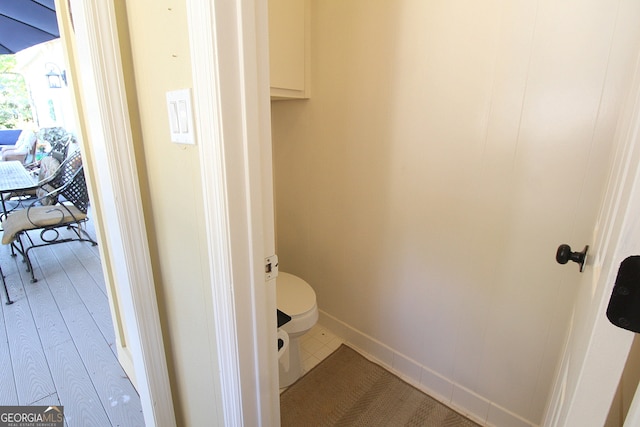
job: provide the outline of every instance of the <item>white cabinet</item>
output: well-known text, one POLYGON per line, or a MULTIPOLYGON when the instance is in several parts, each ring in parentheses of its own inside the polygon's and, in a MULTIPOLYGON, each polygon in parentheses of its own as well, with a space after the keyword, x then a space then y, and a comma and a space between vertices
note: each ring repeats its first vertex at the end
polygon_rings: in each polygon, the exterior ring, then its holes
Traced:
POLYGON ((270 60, 270 87, 272 99, 303 99, 309 97, 309 44, 310 4, 309 0, 269 0, 269 38, 270 60))

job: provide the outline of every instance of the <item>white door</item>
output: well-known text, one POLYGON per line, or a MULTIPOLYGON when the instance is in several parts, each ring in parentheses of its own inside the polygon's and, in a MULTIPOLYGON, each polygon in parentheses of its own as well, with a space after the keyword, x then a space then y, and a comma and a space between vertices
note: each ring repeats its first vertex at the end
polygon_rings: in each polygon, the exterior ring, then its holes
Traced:
MULTIPOLYGON (((615 327, 606 319, 606 310, 620 263, 629 256, 640 254, 640 164, 640 137, 638 133, 640 126, 640 83, 636 66, 636 76, 627 104, 622 112, 617 131, 615 144, 616 152, 605 196, 591 242, 570 242, 577 246, 576 250, 582 250, 584 244, 591 244, 587 258, 587 262, 574 307, 567 307, 572 313, 566 345, 560 366, 556 376, 554 389, 546 411, 543 426, 603 426, 606 419, 635 333, 615 327)), ((575 268, 578 275, 577 268, 573 263, 566 268, 575 268)))

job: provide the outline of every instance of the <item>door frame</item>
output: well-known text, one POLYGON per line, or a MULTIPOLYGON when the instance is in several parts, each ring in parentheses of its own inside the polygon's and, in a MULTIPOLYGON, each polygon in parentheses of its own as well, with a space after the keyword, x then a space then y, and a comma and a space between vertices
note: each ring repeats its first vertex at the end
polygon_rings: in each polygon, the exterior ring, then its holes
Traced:
POLYGON ((74 35, 65 40, 65 45, 74 47, 72 70, 82 78, 72 79, 74 95, 79 105, 80 115, 91 120, 81 120, 84 153, 91 166, 88 176, 90 189, 102 212, 117 212, 117 215, 100 215, 102 232, 98 237, 109 264, 107 269, 111 279, 109 286, 117 286, 117 299, 111 291, 111 299, 116 299, 124 319, 115 316, 116 332, 122 331, 122 322, 126 325, 125 345, 130 352, 135 376, 135 384, 140 397, 145 424, 149 426, 175 426, 175 416, 156 295, 145 224, 121 59, 114 3, 110 1, 90 0, 68 0, 68 9, 63 0, 56 0, 56 9, 65 15, 65 21, 71 15, 74 35), (117 209, 124 206, 128 209, 117 209))
MULTIPOLYGON (((275 253, 272 186, 268 57, 267 2, 260 0, 239 0, 212 3, 208 0, 187 0, 192 65, 194 110, 202 173, 204 217, 206 221, 218 362, 221 384, 220 399, 225 425, 280 425, 276 342, 275 281, 265 279, 264 258, 275 253)), ((175 418, 149 255, 120 55, 114 3, 97 0, 70 0, 75 26, 84 108, 92 117, 87 129, 96 169, 101 171, 97 186, 105 205, 114 205, 114 194, 118 194, 120 205, 129 206, 112 225, 120 232, 108 236, 113 253, 122 255, 114 261, 116 279, 125 284, 123 303, 139 392, 147 425, 175 425, 175 418)))
POLYGON ((269 89, 268 9, 266 0, 239 0, 213 3, 209 0, 189 0, 187 8, 196 117, 212 119, 195 121, 199 141, 210 269, 221 378, 223 412, 226 425, 280 425, 280 405, 278 387, 277 332, 275 292, 275 276, 265 276, 265 257, 275 255, 271 145, 271 111, 269 89))
POLYGON ((271 144, 271 120, 269 86, 268 25, 267 1, 262 0, 239 0, 213 3, 209 0, 187 0, 187 10, 193 81, 194 104, 204 193, 203 197, 210 259, 210 269, 222 391, 222 403, 225 425, 280 425, 278 381, 276 301, 275 297, 275 276, 265 276, 265 258, 275 254, 271 144))

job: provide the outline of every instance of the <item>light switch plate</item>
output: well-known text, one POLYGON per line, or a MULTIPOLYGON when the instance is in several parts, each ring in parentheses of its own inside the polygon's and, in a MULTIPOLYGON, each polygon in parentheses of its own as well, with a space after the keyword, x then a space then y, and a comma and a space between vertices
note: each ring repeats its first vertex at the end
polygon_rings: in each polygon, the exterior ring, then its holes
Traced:
POLYGON ((166 96, 169 118, 171 141, 176 143, 185 144, 195 144, 195 138, 194 123, 192 111, 191 94, 191 89, 183 89, 166 92, 166 96))

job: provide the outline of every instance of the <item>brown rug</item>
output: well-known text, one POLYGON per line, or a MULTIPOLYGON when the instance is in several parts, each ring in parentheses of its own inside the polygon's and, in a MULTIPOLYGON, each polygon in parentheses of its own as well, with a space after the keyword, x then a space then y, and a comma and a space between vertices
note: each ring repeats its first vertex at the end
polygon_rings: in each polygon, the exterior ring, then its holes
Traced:
POLYGON ((342 346, 280 395, 281 426, 368 426, 395 426, 474 427, 478 425, 408 384, 378 365, 371 362, 346 345, 342 346))

